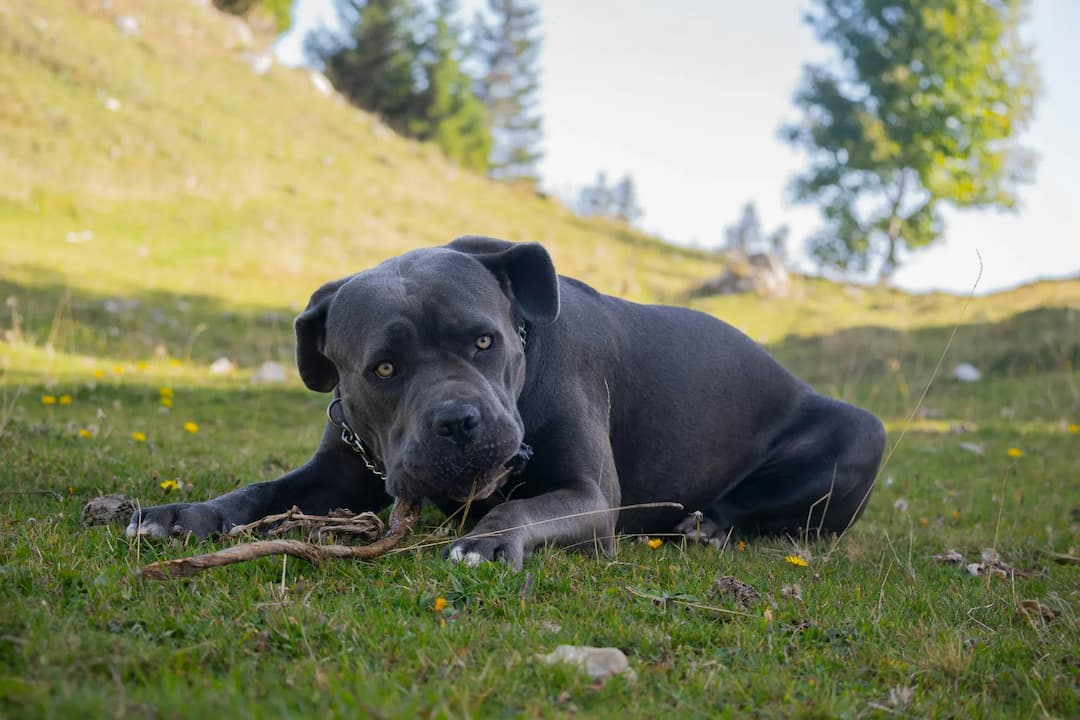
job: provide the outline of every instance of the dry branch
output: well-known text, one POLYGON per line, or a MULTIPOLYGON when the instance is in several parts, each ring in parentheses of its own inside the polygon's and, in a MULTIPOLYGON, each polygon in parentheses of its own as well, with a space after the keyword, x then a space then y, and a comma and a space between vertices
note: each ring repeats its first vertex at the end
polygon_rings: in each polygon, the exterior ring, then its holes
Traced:
MULTIPOLYGON (((273 555, 290 555, 317 566, 328 559, 370 559, 386 553, 405 537, 411 533, 420 516, 420 504, 396 500, 390 515, 389 530, 385 536, 367 545, 357 546, 333 545, 321 545, 303 541, 286 539, 264 540, 236 545, 208 554, 153 563, 136 570, 136 576, 142 579, 164 580, 190 576, 207 569, 273 555)), ((281 520, 296 519, 302 514, 289 512, 274 516, 275 520, 258 521, 249 525, 246 529, 281 520)), ((340 524, 343 518, 335 517, 331 521, 340 524)), ((311 522, 318 516, 302 516, 311 522)))

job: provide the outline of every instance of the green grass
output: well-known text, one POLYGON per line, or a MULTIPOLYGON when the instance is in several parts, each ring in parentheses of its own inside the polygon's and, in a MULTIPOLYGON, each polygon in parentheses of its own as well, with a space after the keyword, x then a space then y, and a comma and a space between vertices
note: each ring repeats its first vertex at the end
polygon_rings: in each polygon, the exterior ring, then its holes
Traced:
POLYGON ((127 541, 119 527, 85 527, 78 516, 84 502, 102 493, 121 492, 149 503, 202 499, 279 473, 305 460, 319 439, 325 397, 305 391, 294 374, 281 386, 252 385, 250 374, 264 360, 292 361, 291 319, 317 284, 404 250, 470 231, 545 242, 562 271, 632 300, 677 301, 720 264, 709 255, 678 250, 618 226, 581 221, 548 200, 464 174, 427 147, 389 136, 370 118, 314 93, 304 73, 279 69, 256 79, 227 41, 228 23, 194 3, 70 2, 0 3, 0 298, 0 682, 0 717, 289 716, 455 717, 554 716, 965 717, 1080 717, 1080 569, 1050 559, 1080 547, 1080 410, 1080 280, 1040 283, 972 301, 945 295, 920 296, 799 279, 789 299, 710 298, 691 303, 745 330, 821 391, 864 405, 884 417, 895 448, 861 521, 837 543, 748 539, 745 549, 721 553, 668 538, 657 550, 626 536, 611 559, 545 549, 516 574, 499 564, 469 569, 444 563, 438 549, 458 531, 432 513, 405 551, 367 564, 340 562, 317 568, 269 558, 170 583, 140 582, 133 573, 141 564, 211 548, 127 541), (562 643, 620 647, 639 678, 594 684, 583 673, 536 660, 562 643), (930 558, 953 547, 973 562, 990 546, 1023 574, 1014 578, 978 577, 930 558), (709 593, 718 575, 733 575, 762 593, 746 609, 709 593), (143 36, 124 39, 111 23, 116 12, 140 16, 143 36), (913 424, 907 423, 956 325, 950 351, 913 424), (948 377, 958 361, 982 368, 984 380, 968 386, 948 377), (207 364, 224 355, 238 365, 232 375, 210 375, 207 364), (1056 612, 1050 621, 1018 610, 1029 599, 1056 612), (67 243, 66 234, 92 230, 88 242, 67 243), (161 387, 175 391, 171 409, 160 405, 161 387), (806 568, 784 562, 794 552, 810 558, 806 568), (181 490, 164 495, 165 479, 180 480, 181 490), (102 97, 118 98, 120 111, 105 110, 102 97))

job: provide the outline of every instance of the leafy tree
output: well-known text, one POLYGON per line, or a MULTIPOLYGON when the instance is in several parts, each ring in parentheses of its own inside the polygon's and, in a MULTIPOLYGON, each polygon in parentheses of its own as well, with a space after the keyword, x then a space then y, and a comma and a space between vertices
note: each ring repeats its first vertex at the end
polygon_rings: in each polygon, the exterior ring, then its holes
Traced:
POLYGON ((824 265, 861 271, 877 268, 880 280, 888 280, 902 259, 902 252, 923 248, 939 240, 944 229, 939 206, 1014 208, 1017 202, 1014 186, 1030 178, 1034 158, 1016 144, 1013 136, 1031 121, 1038 82, 1030 50, 1019 38, 1018 28, 1026 14, 1028 0, 814 0, 814 11, 806 18, 820 39, 838 50, 837 62, 807 66, 795 100, 803 115, 801 122, 784 128, 781 135, 810 154, 810 169, 792 183, 796 201, 820 203, 826 227, 809 241, 812 254, 824 265))
POLYGON ((394 129, 404 133, 416 107, 416 75, 421 49, 418 41, 419 9, 413 0, 343 0, 338 9, 344 24, 351 26, 349 38, 343 42, 324 34, 316 37, 309 49, 324 63, 325 73, 334 86, 351 102, 361 108, 377 114, 394 129))
POLYGON ((461 32, 455 23, 458 7, 456 0, 438 0, 431 36, 425 43, 426 56, 423 65, 426 88, 419 94, 417 111, 409 124, 410 133, 423 140, 432 140, 439 145, 449 158, 470 169, 482 172, 487 170, 492 144, 492 136, 487 124, 486 109, 474 92, 474 80, 462 70, 462 52, 461 32))
POLYGON ((494 138, 494 145, 491 157, 491 176, 506 180, 537 180, 536 166, 542 154, 538 147, 542 136, 541 120, 537 112, 539 81, 538 65, 540 45, 538 5, 528 0, 487 0, 491 21, 485 21, 481 16, 477 18, 474 41, 474 54, 482 69, 478 93, 488 109, 490 124, 494 138))

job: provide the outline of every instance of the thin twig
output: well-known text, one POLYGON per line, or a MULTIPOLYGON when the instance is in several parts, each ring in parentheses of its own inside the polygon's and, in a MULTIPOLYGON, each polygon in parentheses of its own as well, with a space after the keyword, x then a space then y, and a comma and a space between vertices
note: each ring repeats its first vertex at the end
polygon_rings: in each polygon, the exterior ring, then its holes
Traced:
POLYGON ((647 599, 659 604, 665 604, 670 602, 698 609, 706 610, 728 615, 750 617, 750 613, 732 610, 679 599, 653 595, 634 590, 632 587, 626 587, 627 591, 632 595, 643 599, 647 599))

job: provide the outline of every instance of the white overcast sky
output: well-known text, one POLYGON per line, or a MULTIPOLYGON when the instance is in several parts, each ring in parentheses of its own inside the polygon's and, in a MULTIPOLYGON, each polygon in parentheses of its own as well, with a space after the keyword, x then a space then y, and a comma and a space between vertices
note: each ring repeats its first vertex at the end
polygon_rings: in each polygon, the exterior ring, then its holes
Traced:
MULTIPOLYGON (((543 37, 541 107, 545 129, 544 158, 540 168, 546 189, 563 196, 592 181, 599 169, 612 177, 633 174, 645 213, 640 226, 674 243, 717 244, 747 201, 755 202, 767 230, 784 223, 791 227, 793 243, 799 244, 819 223, 813 207, 787 204, 784 192, 791 177, 805 167, 805 158, 777 139, 778 126, 797 117, 791 101, 803 64, 828 55, 801 19, 807 5, 797 0, 746 2, 731 0, 542 0, 543 37)), ((1018 213, 948 211, 945 243, 914 255, 896 276, 896 284, 910 290, 944 289, 967 292, 977 275, 979 251, 985 264, 979 292, 998 290, 1038 278, 1080 274, 1080 0, 1035 0, 1026 35, 1033 41, 1043 83, 1035 121, 1023 141, 1040 156, 1035 183, 1021 188, 1022 207, 1018 213)), ((277 46, 284 62, 297 62, 303 32, 333 19, 333 0, 296 0, 294 31, 277 46)), ((481 0, 464 0, 467 14, 483 4, 481 0)))

